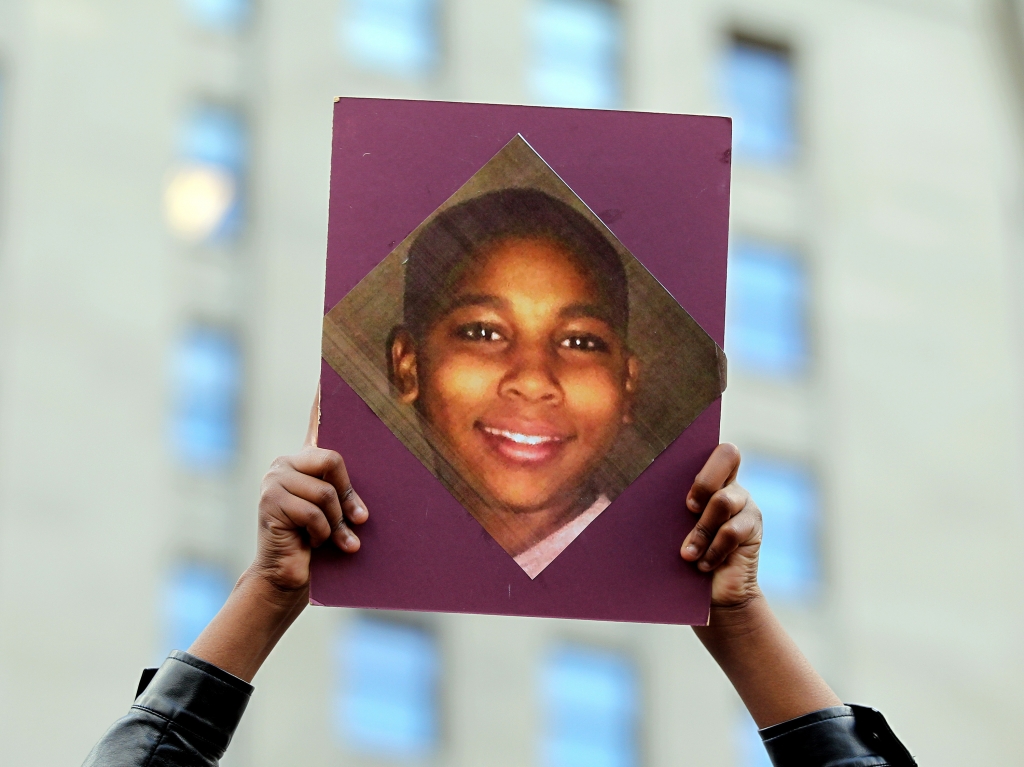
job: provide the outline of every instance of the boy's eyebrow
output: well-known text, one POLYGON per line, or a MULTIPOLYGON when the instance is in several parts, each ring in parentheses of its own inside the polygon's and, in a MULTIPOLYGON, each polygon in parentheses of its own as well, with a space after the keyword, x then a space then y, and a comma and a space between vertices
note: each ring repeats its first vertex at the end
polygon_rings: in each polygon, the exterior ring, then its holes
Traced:
POLYGON ((598 305, 586 303, 575 303, 562 308, 559 313, 559 316, 564 319, 587 318, 593 318, 604 322, 609 325, 613 325, 611 318, 608 312, 598 305))
MULTIPOLYGON (((611 326, 615 326, 609 313, 597 304, 579 302, 563 307, 559 312, 559 319, 592 318, 604 322, 611 326)), ((501 297, 489 294, 464 294, 453 299, 451 303, 446 307, 445 314, 467 306, 482 306, 497 309, 503 309, 507 307, 507 301, 501 297)))
POLYGON ((466 306, 483 306, 498 309, 502 309, 506 307, 507 302, 500 297, 488 294, 466 294, 455 297, 447 307, 447 313, 466 306))

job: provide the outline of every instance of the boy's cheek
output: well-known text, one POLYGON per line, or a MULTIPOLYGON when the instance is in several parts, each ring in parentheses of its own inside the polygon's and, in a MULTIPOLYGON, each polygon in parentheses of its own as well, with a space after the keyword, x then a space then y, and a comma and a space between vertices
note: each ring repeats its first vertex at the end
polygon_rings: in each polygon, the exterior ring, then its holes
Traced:
POLYGON ((431 399, 436 398, 450 405, 460 403, 467 406, 485 399, 496 391, 502 373, 498 366, 476 359, 469 359, 467 355, 452 355, 438 361, 438 365, 427 371, 426 379, 423 383, 425 391, 431 399))
POLYGON ((566 387, 566 404, 573 420, 590 449, 600 451, 605 450, 614 440, 624 422, 627 412, 625 395, 620 384, 609 375, 592 375, 583 380, 574 381, 572 385, 566 387))
POLYGON ((621 411, 625 398, 625 393, 618 379, 613 371, 600 367, 584 371, 580 371, 569 377, 564 378, 562 382, 568 404, 574 410, 582 414, 589 414, 591 418, 598 420, 606 419, 614 420, 621 411))

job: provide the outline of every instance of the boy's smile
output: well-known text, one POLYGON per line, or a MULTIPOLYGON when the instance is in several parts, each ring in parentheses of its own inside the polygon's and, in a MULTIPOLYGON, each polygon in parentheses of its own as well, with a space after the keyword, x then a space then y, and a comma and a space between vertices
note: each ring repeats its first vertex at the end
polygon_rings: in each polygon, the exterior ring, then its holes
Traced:
POLYGON ((542 421, 524 421, 517 419, 493 419, 488 422, 478 421, 474 424, 475 428, 482 432, 488 445, 510 464, 538 465, 556 458, 563 447, 576 438, 575 434, 560 432, 549 424, 542 421))
POLYGON ((399 339, 392 351, 396 383, 405 402, 414 403, 469 476, 464 476, 494 511, 533 512, 540 528, 555 527, 591 500, 588 478, 613 445, 623 423, 628 420, 639 367, 609 319, 610 312, 595 280, 583 270, 576 257, 554 241, 532 237, 503 239, 478 255, 454 286, 446 311, 432 323, 416 349, 411 338, 399 339))

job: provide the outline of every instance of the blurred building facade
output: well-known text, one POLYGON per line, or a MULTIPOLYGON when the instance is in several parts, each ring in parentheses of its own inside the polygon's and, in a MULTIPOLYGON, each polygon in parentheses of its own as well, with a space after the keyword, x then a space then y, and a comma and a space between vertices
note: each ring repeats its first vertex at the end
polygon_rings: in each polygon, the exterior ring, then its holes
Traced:
MULTIPOLYGON (((786 0, 769 5, 748 0, 303 0, 163 0, 0 0, 0 761, 21 765, 75 763, 130 702, 140 669, 194 638, 251 557, 259 480, 270 460, 299 446, 318 372, 333 97, 340 95, 448 99, 733 115, 735 140, 727 347, 731 362, 722 433, 746 454, 743 477, 765 512, 764 585, 789 627, 841 698, 878 705, 924 764, 1015 763, 1024 740, 1009 718, 1024 702, 1022 574, 1015 543, 1022 539, 1021 298, 1024 109, 1019 21, 1013 0, 786 0)), ((452 615, 398 615, 309 608, 271 657, 225 765, 268 765, 758 765, 765 757, 735 695, 688 629, 452 615)))

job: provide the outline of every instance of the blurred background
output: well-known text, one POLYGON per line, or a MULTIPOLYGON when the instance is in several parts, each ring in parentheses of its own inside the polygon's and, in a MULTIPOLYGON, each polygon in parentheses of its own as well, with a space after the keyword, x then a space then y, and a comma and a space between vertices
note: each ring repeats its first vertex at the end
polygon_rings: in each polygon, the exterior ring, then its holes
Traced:
MULTIPOLYGON (((789 629, 843 699, 878 706, 924 765, 1024 764, 1024 653, 1022 299, 1024 295, 1024 39, 1017 0, 60 0, 0 0, 0 763, 14 765, 76 764, 131 701, 141 668, 191 643, 252 556, 259 481, 271 459, 300 445, 318 373, 333 98, 342 95, 467 100, 732 115, 736 123, 727 335, 731 384, 724 397, 723 435, 745 451, 743 479, 765 511, 762 583, 789 629)), ((725 679, 685 627, 598 624, 492 617, 377 613, 309 608, 267 664, 225 765, 385 765, 589 767, 756 766, 767 764, 756 731, 725 679)))

